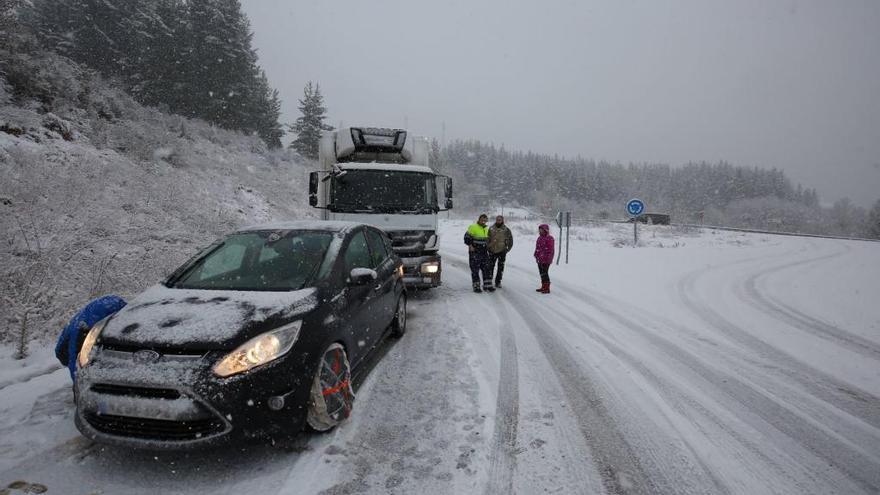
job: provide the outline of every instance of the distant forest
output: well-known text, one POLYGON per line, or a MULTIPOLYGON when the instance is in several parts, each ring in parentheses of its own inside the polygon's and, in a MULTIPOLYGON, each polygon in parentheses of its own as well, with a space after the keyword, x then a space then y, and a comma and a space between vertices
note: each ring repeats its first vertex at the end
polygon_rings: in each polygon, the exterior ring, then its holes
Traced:
POLYGON ((669 213, 676 223, 699 223, 811 233, 824 233, 851 236, 880 237, 880 199, 870 211, 853 205, 847 197, 839 200, 829 207, 823 207, 817 190, 794 184, 782 170, 737 166, 727 163, 690 163, 680 166, 664 164, 623 164, 509 150, 473 140, 452 142, 443 148, 436 140, 432 142, 432 159, 436 167, 454 179, 459 206, 473 209, 500 204, 530 206, 549 216, 560 210, 571 210, 577 218, 604 219, 623 219, 625 200, 635 197, 645 200, 649 211, 669 213))

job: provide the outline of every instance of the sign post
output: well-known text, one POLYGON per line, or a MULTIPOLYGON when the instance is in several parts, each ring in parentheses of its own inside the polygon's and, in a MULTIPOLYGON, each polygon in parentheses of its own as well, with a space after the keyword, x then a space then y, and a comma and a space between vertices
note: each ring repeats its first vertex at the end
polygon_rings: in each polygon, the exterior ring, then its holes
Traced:
POLYGON ((570 263, 569 262, 570 235, 571 216, 571 212, 566 212, 566 264, 570 263))
POLYGON ((568 264, 569 256, 569 247, 571 219, 571 212, 566 212, 558 211, 556 218, 556 222, 559 228, 559 246, 558 253, 556 257, 556 264, 559 265, 562 253, 562 247, 563 241, 562 236, 564 227, 566 230, 566 236, 565 240, 566 248, 566 264, 568 264))
POLYGON ((626 205, 626 211, 632 220, 634 227, 634 240, 633 247, 636 247, 638 242, 638 218, 645 210, 645 205, 642 200, 635 198, 628 201, 626 205))

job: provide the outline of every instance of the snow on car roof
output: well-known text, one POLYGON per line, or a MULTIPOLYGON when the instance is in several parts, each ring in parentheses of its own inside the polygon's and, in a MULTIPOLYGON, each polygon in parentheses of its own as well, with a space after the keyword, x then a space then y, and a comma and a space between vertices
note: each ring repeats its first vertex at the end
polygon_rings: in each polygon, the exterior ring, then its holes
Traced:
POLYGON ((316 230, 332 232, 343 232, 358 226, 365 225, 362 223, 347 221, 321 220, 299 220, 295 221, 274 222, 250 225, 237 229, 237 232, 272 230, 316 230))
POLYGON ((407 172, 417 172, 433 174, 435 173, 430 167, 419 165, 399 164, 375 162, 370 163, 345 163, 337 164, 344 170, 389 170, 407 172))

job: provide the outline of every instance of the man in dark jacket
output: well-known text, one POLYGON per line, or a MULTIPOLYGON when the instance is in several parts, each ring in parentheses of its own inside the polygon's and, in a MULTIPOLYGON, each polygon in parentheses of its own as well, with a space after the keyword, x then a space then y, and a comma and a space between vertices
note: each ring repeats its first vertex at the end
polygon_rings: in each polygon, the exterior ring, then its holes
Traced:
POLYGON ((469 263, 471 271, 473 288, 474 292, 481 293, 484 289, 490 292, 494 291, 491 278, 492 274, 489 264, 489 257, 487 248, 488 244, 489 236, 488 228, 486 226, 488 219, 487 215, 481 214, 476 223, 469 226, 464 236, 464 243, 468 245, 469 255, 469 263), (482 290, 480 283, 480 275, 482 275, 482 290))
POLYGON ((500 288, 506 259, 506 254, 512 249, 513 243, 513 238, 511 230, 504 224, 504 216, 498 215, 495 220, 495 222, 489 229, 489 237, 488 246, 490 273, 495 272, 494 279, 495 288, 500 288), (495 270, 496 262, 497 264, 497 272, 495 270))
POLYGON ((57 359, 64 365, 69 368, 71 379, 75 381, 78 355, 88 332, 94 325, 109 316, 115 314, 127 304, 121 297, 111 295, 101 297, 90 302, 74 316, 63 330, 56 344, 55 353, 57 359))

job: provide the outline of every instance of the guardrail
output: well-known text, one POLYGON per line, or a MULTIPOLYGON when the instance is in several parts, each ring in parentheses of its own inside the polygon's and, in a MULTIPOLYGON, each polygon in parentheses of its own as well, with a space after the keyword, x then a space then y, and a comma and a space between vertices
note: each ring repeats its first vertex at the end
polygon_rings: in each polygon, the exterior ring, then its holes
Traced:
POLYGON ((730 227, 694 224, 685 224, 673 223, 669 226, 674 226, 690 228, 710 229, 719 230, 739 232, 753 233, 777 235, 819 238, 847 240, 874 242, 880 242, 880 239, 875 239, 856 237, 815 234, 780 231, 774 231, 754 229, 749 229, 730 227))
MULTIPOLYGON (((763 234, 817 238, 859 241, 874 242, 880 242, 880 239, 874 239, 858 237, 803 233, 782 231, 776 231, 756 229, 751 229, 700 224, 670 223, 669 227, 678 227, 719 230, 738 232, 763 234)), ((630 224, 631 220, 607 220, 572 217, 572 224, 581 224, 585 223, 600 224, 610 223, 619 224, 630 224)), ((537 218, 546 219, 547 223, 553 223, 555 219, 542 215, 537 218)))
MULTIPOLYGON (((880 239, 876 239, 857 237, 802 233, 794 232, 762 230, 699 224, 670 223, 669 227, 678 227, 708 229, 750 233, 817 238, 875 242, 880 242, 880 239)), ((606 224, 610 223, 619 224, 630 224, 632 220, 619 220, 580 218, 572 216, 572 224, 582 224, 586 223, 599 224, 606 224)), ((518 207, 521 209, 529 212, 536 218, 541 220, 548 224, 555 225, 555 217, 548 216, 536 213, 526 208, 518 207)))

